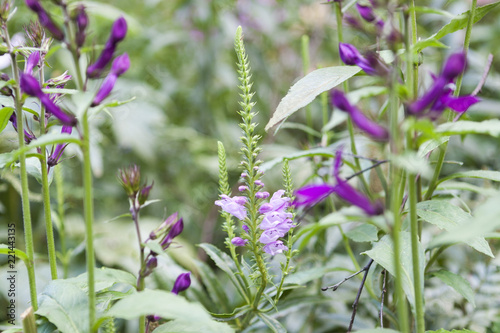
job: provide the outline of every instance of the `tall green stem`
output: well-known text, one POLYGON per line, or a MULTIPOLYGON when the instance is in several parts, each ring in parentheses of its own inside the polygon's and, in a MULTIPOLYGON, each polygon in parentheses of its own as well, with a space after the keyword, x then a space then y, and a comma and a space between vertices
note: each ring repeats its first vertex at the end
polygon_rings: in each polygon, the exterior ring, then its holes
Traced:
POLYGON ((86 258, 88 281, 89 328, 94 326, 95 318, 95 307, 96 303, 95 290, 95 280, 94 275, 95 259, 93 237, 93 219, 94 215, 93 210, 93 199, 92 176, 90 153, 90 138, 88 118, 88 114, 86 111, 81 119, 83 134, 82 143, 81 147, 83 155, 83 172, 84 194, 84 212, 85 220, 86 242, 86 258))
POLYGON ((54 176, 56 189, 57 211, 59 222, 58 231, 61 247, 61 260, 63 267, 63 278, 68 278, 69 264, 66 241, 65 225, 64 220, 64 198, 63 181, 62 166, 61 164, 57 164, 54 169, 54 176))
POLYGON ((17 120, 18 144, 21 152, 19 156, 21 187, 21 192, 25 240, 26 254, 28 259, 27 268, 29 283, 31 304, 35 312, 38 307, 35 275, 34 266, 34 247, 31 216, 29 197, 28 176, 26 166, 26 155, 24 151, 25 144, 24 129, 24 121, 22 95, 19 84, 20 81, 19 70, 17 62, 17 54, 12 46, 7 28, 6 23, 2 23, 3 38, 8 47, 11 58, 11 62, 12 70, 16 83, 14 87, 15 93, 15 109, 17 120))
MULTIPOLYGON (((137 235, 138 239, 138 243, 140 252, 140 267, 139 274, 137 282, 137 291, 139 292, 144 290, 145 286, 145 278, 144 274, 146 269, 145 256, 145 247, 142 241, 139 223, 139 212, 140 208, 139 208, 135 198, 132 198, 130 205, 130 209, 136 230, 137 235)), ((139 316, 139 333, 144 333, 146 330, 146 316, 139 316)))
MULTIPOLYGON (((55 246, 53 226, 51 214, 50 189, 48 179, 47 154, 45 145, 40 147, 42 158, 40 161, 41 165, 42 189, 44 212, 44 216, 46 229, 46 234, 48 251, 49 263, 51 274, 51 278, 54 280, 58 278, 56 253, 55 246)), ((45 112, 45 107, 41 104, 40 111, 40 136, 46 135, 45 112)), ((44 71, 42 65, 39 75, 39 80, 42 87, 44 83, 44 71)))
MULTIPOLYGON (((307 35, 303 35, 301 39, 301 51, 303 70, 304 76, 308 74, 310 68, 309 45, 309 38, 307 35)), ((313 129, 313 123, 310 104, 305 107, 306 113, 306 124, 309 128, 313 129)), ((307 133, 309 144, 312 145, 313 143, 313 137, 311 133, 307 133)))

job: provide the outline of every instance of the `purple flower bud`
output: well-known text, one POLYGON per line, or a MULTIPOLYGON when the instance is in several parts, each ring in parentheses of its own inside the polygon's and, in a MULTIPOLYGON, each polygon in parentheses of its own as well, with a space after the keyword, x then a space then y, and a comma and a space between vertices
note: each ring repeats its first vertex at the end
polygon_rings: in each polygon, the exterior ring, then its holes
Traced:
POLYGON ((173 288, 171 292, 176 295, 180 292, 184 291, 189 288, 191 284, 190 273, 191 272, 186 272, 188 273, 183 273, 179 275, 174 284, 173 288))
POLYGON ((254 184, 258 186, 264 186, 264 183, 260 180, 255 180, 254 184))
POLYGON ((42 6, 39 0, 25 0, 27 6, 37 14, 41 25, 51 32, 51 33, 56 40, 64 40, 64 34, 62 30, 54 23, 52 19, 42 6))
POLYGON ((158 261, 156 256, 152 256, 148 261, 146 265, 146 269, 150 271, 157 267, 158 261))
POLYGON ((96 106, 100 104, 105 98, 109 96, 119 76, 125 72, 129 68, 130 64, 129 58, 126 53, 116 58, 113 62, 112 67, 110 72, 103 82, 92 103, 91 106, 96 106))
POLYGON ((117 175, 118 179, 128 196, 135 199, 135 196, 138 192, 140 188, 140 167, 136 165, 132 165, 125 168, 119 169, 117 175))
POLYGON ((111 31, 110 40, 113 44, 117 45, 116 44, 124 39, 126 35, 127 31, 127 23, 124 17, 120 17, 114 22, 111 31))
MULTIPOLYGON (((57 144, 54 150, 50 156, 47 159, 48 171, 52 167, 58 164, 58 163, 67 144, 57 144)), ((73 127, 69 126, 63 126, 61 132, 62 133, 64 133, 71 134, 72 132, 73 127)))
POLYGON ((128 70, 130 66, 130 61, 129 57, 127 53, 125 53, 121 55, 117 57, 116 57, 112 64, 111 68, 110 73, 117 75, 115 76, 120 76, 128 70))
POLYGON ((159 237, 163 236, 164 232, 169 229, 172 225, 178 221, 178 212, 176 212, 168 217, 160 226, 151 232, 149 238, 153 240, 158 238, 159 237))
POLYGON ((165 238, 161 243, 161 245, 164 250, 169 247, 174 238, 178 236, 183 230, 184 225, 183 224, 183 219, 181 218, 173 225, 171 230, 169 232, 165 238))
POLYGON ((375 19, 375 15, 372 7, 368 5, 364 5, 357 3, 356 2, 356 6, 358 11, 360 15, 365 21, 369 22, 373 22, 375 19))
POLYGON ((339 43, 339 54, 341 59, 344 64, 349 65, 356 65, 360 58, 362 57, 358 50, 352 45, 347 43, 339 43))
POLYGON ((147 186, 143 186, 143 188, 139 191, 138 196, 138 201, 140 205, 143 205, 147 200, 149 196, 151 190, 154 184, 154 182, 150 184, 152 185, 147 186))
MULTIPOLYGON (((36 139, 35 135, 28 129, 24 129, 24 139, 26 143, 27 144, 36 139)), ((10 117, 9 121, 12 123, 13 128, 17 131, 18 131, 17 122, 17 117, 15 111, 10 117)))
POLYGON ((238 187, 238 191, 242 192, 248 190, 248 187, 243 185, 238 187))
POLYGON ((25 70, 24 68, 24 73, 30 74, 32 73, 34 68, 39 65, 40 59, 40 52, 38 51, 34 51, 36 52, 31 53, 26 61, 25 70))
POLYGON ((246 244, 249 240, 242 239, 241 237, 234 237, 231 241, 232 244, 236 246, 245 246, 246 244))
POLYGON ((447 60, 442 71, 442 75, 445 79, 449 80, 453 80, 465 70, 466 66, 466 58, 465 53, 461 52, 457 53, 451 55, 447 60))
POLYGON ((242 229, 246 232, 248 233, 249 231, 249 227, 246 225, 242 225, 242 229))
POLYGON ((247 173, 242 173, 241 176, 241 178, 245 178, 248 177, 247 173))
POLYGON ((356 107, 350 104, 346 97, 342 92, 338 90, 334 90, 331 95, 332 104, 338 108, 350 114, 352 120, 355 125, 359 128, 364 131, 375 139, 384 140, 388 139, 389 135, 388 131, 383 127, 374 122, 369 119, 356 107))
POLYGON ((80 5, 76 8, 76 12, 75 19, 76 27, 75 40, 78 47, 80 47, 84 44, 86 37, 85 32, 86 28, 88 25, 88 17, 86 13, 85 6, 81 5, 80 5))
POLYGON ((269 192, 258 192, 255 194, 256 198, 263 199, 264 199, 270 196, 269 192))
POLYGON ((40 98, 43 94, 43 92, 38 81, 32 76, 28 74, 21 74, 20 81, 20 86, 22 91, 27 94, 31 96, 40 98))

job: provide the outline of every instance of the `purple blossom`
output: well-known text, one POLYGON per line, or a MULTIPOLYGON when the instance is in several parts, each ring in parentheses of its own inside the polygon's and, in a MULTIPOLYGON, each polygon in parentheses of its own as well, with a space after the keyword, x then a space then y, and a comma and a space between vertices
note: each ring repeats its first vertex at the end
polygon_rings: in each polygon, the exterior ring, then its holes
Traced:
POLYGON ((40 52, 38 51, 34 51, 36 52, 31 53, 27 59, 26 62, 24 73, 30 74, 32 73, 34 68, 39 65, 40 59, 40 52))
POLYGON ((356 65, 360 67, 366 74, 371 75, 378 75, 382 76, 388 73, 387 67, 377 55, 373 53, 368 53, 366 57, 363 57, 359 51, 352 45, 347 43, 339 43, 339 54, 342 61, 347 65, 356 65))
POLYGON ((373 22, 375 19, 376 18, 374 13, 373 10, 372 6, 360 4, 361 3, 356 3, 356 5, 358 12, 363 19, 368 22, 373 22))
POLYGON ((345 95, 341 91, 337 90, 333 90, 331 96, 332 104, 341 110, 349 113, 354 124, 359 128, 371 136, 376 139, 383 140, 387 140, 389 136, 388 131, 383 127, 374 122, 369 119, 356 107, 350 104, 345 95))
POLYGON ((269 203, 262 204, 258 211, 262 214, 264 214, 273 211, 282 211, 282 212, 288 208, 290 204, 290 198, 286 197, 282 197, 285 192, 284 190, 277 190, 273 195, 269 203))
MULTIPOLYGON (((67 144, 57 144, 55 148, 52 153, 47 159, 48 171, 52 167, 58 164, 59 161, 65 148, 66 148, 67 144)), ((72 134, 72 126, 63 126, 61 132, 62 133, 72 134)))
POLYGON ((110 36, 104 47, 104 48, 96 62, 87 68, 87 74, 90 78, 94 78, 99 76, 103 72, 104 68, 108 65, 112 58, 115 51, 117 45, 120 41, 124 39, 127 31, 127 25, 126 20, 122 17, 121 17, 115 21, 112 27, 110 36))
POLYGON ((55 39, 60 41, 64 39, 64 34, 62 30, 54 23, 52 19, 46 11, 42 6, 39 0, 25 0, 27 6, 37 14, 39 19, 40 24, 48 30, 49 30, 55 39))
POLYGON ((81 5, 79 5, 76 9, 76 13, 75 20, 77 31, 76 29, 75 36, 75 40, 78 47, 82 47, 84 43, 86 38, 85 31, 88 25, 88 17, 86 13, 85 6, 81 5))
POLYGON ((260 225, 258 226, 262 229, 267 229, 276 227, 279 224, 291 219, 293 216, 293 214, 283 211, 270 211, 264 215, 264 217, 260 225))
POLYGON ((460 52, 451 55, 447 60, 440 75, 434 78, 434 82, 427 92, 423 96, 412 103, 408 108, 410 113, 422 116, 428 116, 432 119, 438 118, 444 110, 447 107, 457 112, 464 112, 472 105, 480 101, 476 96, 469 95, 458 97, 452 95, 454 88, 453 82, 457 76, 461 74, 466 69, 466 58, 464 53, 460 52))
POLYGON ((183 224, 183 219, 181 218, 174 224, 173 225, 169 232, 166 236, 161 243, 161 245, 164 250, 168 248, 172 242, 174 238, 178 236, 183 230, 184 225, 183 224))
POLYGON ((339 172, 342 161, 342 155, 341 151, 337 151, 334 163, 334 177, 338 183, 334 186, 328 184, 310 185, 297 190, 296 192, 297 200, 293 203, 297 206, 303 206, 315 204, 326 198, 330 194, 335 193, 344 200, 362 209, 367 215, 378 215, 383 212, 383 208, 379 202, 374 203, 366 196, 352 187, 344 180, 340 178, 339 172))
POLYGON ((92 103, 91 106, 96 106, 100 104, 111 92, 119 76, 123 74, 130 66, 130 61, 127 53, 117 57, 113 62, 110 72, 103 82, 92 103))
POLYGON ((184 291, 189 288, 191 284, 190 273, 191 272, 186 272, 188 273, 183 273, 178 276, 175 282, 171 292, 176 295, 180 292, 184 291))
POLYGON ((234 237, 231 241, 232 244, 236 246, 242 246, 246 245, 246 244, 249 240, 242 239, 241 237, 234 237))
POLYGON ((249 231, 249 227, 246 225, 242 225, 242 229, 246 232, 248 233, 249 231))
POLYGON ((221 200, 215 201, 215 204, 219 206, 226 212, 232 215, 241 220, 245 219, 247 215, 246 207, 244 206, 247 200, 245 197, 239 196, 230 197, 224 194, 220 194, 221 200))
MULTIPOLYGON (((26 143, 27 144, 36 139, 35 135, 30 131, 32 130, 24 129, 24 139, 26 143)), ((13 124, 12 125, 16 131, 18 130, 17 121, 17 117, 15 111, 10 117, 9 121, 13 124)))
POLYGON ((269 254, 271 255, 275 255, 279 253, 283 253, 284 251, 288 251, 288 247, 284 245, 282 241, 277 240, 277 241, 270 243, 269 243, 265 246, 264 247, 264 251, 269 254))
POLYGON ((23 74, 22 72, 20 79, 20 86, 23 92, 31 96, 39 98, 41 102, 45 107, 48 113, 50 113, 59 119, 64 125, 71 126, 76 126, 77 121, 74 115, 68 114, 64 112, 51 100, 49 95, 43 93, 39 83, 34 77, 28 74, 23 74))

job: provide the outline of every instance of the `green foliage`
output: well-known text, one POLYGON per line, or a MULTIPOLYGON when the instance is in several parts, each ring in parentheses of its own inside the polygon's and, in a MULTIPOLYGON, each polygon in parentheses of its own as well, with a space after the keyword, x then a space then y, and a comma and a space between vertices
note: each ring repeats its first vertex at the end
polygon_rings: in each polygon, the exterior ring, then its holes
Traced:
POLYGON ((445 270, 440 270, 432 273, 432 275, 438 278, 445 283, 454 289, 464 297, 469 302, 475 307, 474 297, 474 293, 468 281, 459 275, 453 273, 445 270))

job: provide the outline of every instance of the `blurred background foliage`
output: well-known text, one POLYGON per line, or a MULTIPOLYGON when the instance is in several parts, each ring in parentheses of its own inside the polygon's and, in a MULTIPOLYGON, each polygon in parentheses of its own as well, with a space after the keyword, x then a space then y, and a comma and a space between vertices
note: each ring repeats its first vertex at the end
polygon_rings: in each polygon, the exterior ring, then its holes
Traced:
MULTIPOLYGON (((99 264, 128 270, 135 274, 138 268, 138 254, 132 221, 127 218, 113 219, 129 210, 127 199, 116 178, 116 169, 138 163, 144 181, 155 182, 150 198, 162 200, 144 209, 141 229, 146 235, 169 214, 179 211, 185 222, 179 248, 169 251, 176 263, 170 262, 147 282, 152 286, 169 287, 181 269, 198 270, 205 257, 194 245, 209 241, 223 249, 223 235, 217 210, 213 203, 218 195, 217 141, 223 141, 229 159, 230 181, 236 188, 239 171, 238 85, 233 44, 237 25, 243 26, 246 47, 253 73, 256 106, 264 147, 262 159, 266 161, 311 146, 304 132, 295 128, 281 129, 276 136, 262 129, 291 85, 304 75, 301 56, 301 37, 306 34, 310 40, 310 70, 340 64, 336 47, 337 32, 333 6, 318 0, 144 0, 70 1, 71 6, 82 2, 89 11, 91 30, 87 38, 87 45, 102 45, 107 38, 112 21, 123 14, 129 25, 129 32, 118 52, 129 52, 132 67, 117 83, 112 98, 122 100, 135 97, 134 101, 101 114, 92 120, 93 128, 97 248, 99 264)), ((319 290, 320 286, 338 282, 346 271, 316 280, 311 288, 298 290, 280 316, 308 309, 299 316, 280 317, 288 327, 307 328, 318 332, 347 325, 351 306, 358 286, 357 281, 347 284, 335 294, 335 299, 319 290)), ((69 277, 84 271, 81 171, 77 149, 69 146, 63 163, 65 203, 65 224, 68 235, 68 247, 73 249, 69 277)), ((303 253, 295 264, 303 269, 316 269, 317 278, 340 267, 353 268, 341 244, 342 238, 337 229, 330 228, 319 232, 303 243, 303 253)), ((462 91, 470 94, 480 79, 488 53, 500 54, 498 39, 500 24, 498 7, 473 28, 469 68, 462 91)), ((498 138, 469 137, 452 141, 447 158, 464 162, 463 168, 485 168, 498 170, 500 166, 497 157, 500 153, 498 138)), ((470 249, 453 247, 445 252, 443 265, 451 265, 455 272, 469 272, 478 287, 500 276, 497 262, 469 256, 470 249)), ((467 316, 469 322, 464 324, 464 313, 477 313, 488 301, 476 300, 476 309, 469 309, 460 296, 427 304, 432 326, 449 328, 475 324, 473 315, 467 316), (432 313, 441 313, 444 302, 449 309, 447 317, 433 317, 432 313)), ((5 172, 0 182, 0 238, 7 234, 4 221, 16 221, 18 230, 17 246, 22 248, 21 210, 15 173, 5 172)), ((500 63, 496 58, 481 96, 485 100, 468 112, 468 118, 479 119, 499 117, 500 63)), ((32 178, 30 185, 33 196, 32 209, 40 271, 40 289, 49 275, 44 267, 46 256, 44 227, 39 184, 32 178)), ((421 82, 430 82, 429 71, 438 71, 446 54, 461 48, 464 32, 458 32, 440 40, 451 49, 426 49, 422 56, 421 82)), ((428 37, 449 21, 450 17, 433 13, 419 13, 418 36, 428 37)), ((467 10, 469 1, 419 1, 418 5, 444 9, 455 15, 467 10)), ((291 163, 297 187, 314 172, 315 164, 305 158, 291 163)), ((375 42, 370 34, 346 28, 344 39, 363 49, 372 48, 375 42)), ((47 76, 55 76, 68 67, 68 53, 60 48, 47 60, 53 69, 47 76)), ((12 23, 11 31, 20 31, 34 16, 21 1, 16 1, 18 11, 12 23)), ((376 304, 364 304, 357 318, 357 328, 370 327, 377 316, 376 304)), ((211 311, 220 312, 216 305, 208 302, 201 286, 195 283, 186 295, 200 301, 211 311)), ((266 173, 264 180, 271 192, 281 187, 280 166, 266 173)), ((16 139, 11 129, 1 134, 0 147, 2 152, 12 149, 16 139)), ((485 309, 489 313, 479 318, 477 327, 493 329, 492 323, 499 312, 485 309)), ((315 130, 321 130, 321 105, 318 100, 311 106, 315 130)), ((369 249, 369 243, 353 243, 355 254, 369 249)), ((297 112, 291 121, 305 124, 305 112, 297 112)), ((499 308, 500 291, 498 281, 492 292, 496 296, 495 307, 499 308)), ((429 293, 447 291, 441 283, 435 289, 429 288, 429 293)), ((453 172, 458 166, 449 164, 443 172, 453 172)), ((361 263, 366 260, 364 256, 358 256, 361 263)), ((89 58, 96 57, 89 49, 89 58)), ((378 13, 385 15, 383 6, 378 13)))

